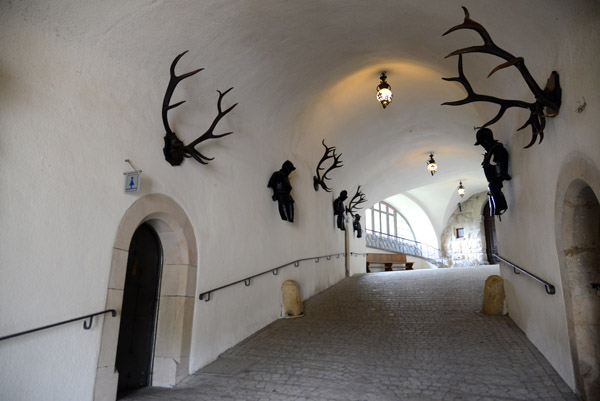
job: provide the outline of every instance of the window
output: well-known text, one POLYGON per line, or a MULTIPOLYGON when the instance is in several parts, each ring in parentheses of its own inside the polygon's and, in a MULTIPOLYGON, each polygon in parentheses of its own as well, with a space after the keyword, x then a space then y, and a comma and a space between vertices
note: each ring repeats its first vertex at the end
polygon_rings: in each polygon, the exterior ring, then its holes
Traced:
POLYGON ((366 229, 371 231, 383 233, 407 239, 416 240, 411 226, 403 216, 391 206, 384 202, 380 202, 372 206, 372 208, 366 209, 365 213, 366 229))
POLYGON ((464 228, 457 228, 456 231, 456 238, 459 239, 464 238, 464 228))

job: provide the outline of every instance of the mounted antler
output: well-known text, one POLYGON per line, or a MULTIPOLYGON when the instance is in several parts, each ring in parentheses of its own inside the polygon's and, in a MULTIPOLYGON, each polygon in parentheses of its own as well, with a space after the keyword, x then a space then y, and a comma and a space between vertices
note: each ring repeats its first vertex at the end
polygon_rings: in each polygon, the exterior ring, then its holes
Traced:
POLYGON ((349 202, 348 206, 346 208, 346 214, 351 214, 353 217, 358 210, 363 208, 358 206, 359 205, 366 202, 367 200, 365 194, 360 191, 360 184, 357 189, 356 194, 353 196, 349 202))
POLYGON ((183 101, 171 105, 170 102, 174 91, 179 82, 203 70, 203 68, 195 70, 179 76, 175 75, 175 67, 180 59, 188 51, 185 51, 177 56, 173 61, 170 68, 170 79, 163 102, 162 111, 162 118, 166 133, 164 138, 165 142, 163 152, 167 161, 173 166, 180 165, 185 157, 192 157, 202 164, 207 164, 209 161, 215 159, 203 155, 195 149, 198 144, 208 139, 219 138, 232 134, 234 132, 229 132, 222 134, 212 134, 219 121, 237 105, 237 103, 222 112, 221 105, 222 99, 233 87, 224 92, 218 91, 219 97, 217 104, 218 114, 209 128, 204 134, 186 146, 177 136, 170 127, 167 114, 168 110, 172 109, 184 103, 183 101))
POLYGON ((472 20, 466 7, 462 7, 465 14, 464 22, 448 30, 443 35, 462 29, 470 29, 476 31, 484 41, 484 45, 467 47, 450 53, 446 58, 457 55, 459 56, 458 64, 459 76, 454 78, 442 78, 447 81, 453 81, 461 83, 467 92, 467 97, 462 100, 442 103, 445 105, 462 105, 473 102, 482 101, 494 103, 500 106, 500 110, 494 118, 482 126, 486 127, 493 124, 501 118, 508 108, 515 107, 524 108, 530 110, 530 116, 523 126, 517 130, 520 130, 530 125, 532 130, 532 140, 525 148, 531 147, 540 135, 539 144, 544 139, 545 117, 553 117, 558 114, 561 103, 561 91, 558 72, 553 71, 547 81, 546 87, 542 90, 532 76, 526 67, 522 57, 516 57, 497 46, 492 40, 489 34, 482 25, 472 20), (477 52, 491 54, 506 60, 506 62, 498 66, 491 71, 488 77, 497 71, 510 66, 516 66, 536 100, 531 103, 518 100, 509 100, 478 94, 473 90, 463 71, 462 54, 477 52))
POLYGON ((313 177, 313 182, 315 191, 318 191, 319 184, 326 192, 331 192, 331 189, 327 187, 325 180, 329 180, 330 178, 326 176, 330 171, 336 168, 343 167, 342 162, 340 158, 342 154, 337 155, 335 154, 336 148, 334 147, 328 147, 326 146, 323 139, 322 144, 326 149, 324 154, 317 166, 316 171, 317 175, 313 177), (333 158, 333 162, 331 166, 327 169, 321 177, 320 172, 325 168, 320 166, 324 161, 333 158))

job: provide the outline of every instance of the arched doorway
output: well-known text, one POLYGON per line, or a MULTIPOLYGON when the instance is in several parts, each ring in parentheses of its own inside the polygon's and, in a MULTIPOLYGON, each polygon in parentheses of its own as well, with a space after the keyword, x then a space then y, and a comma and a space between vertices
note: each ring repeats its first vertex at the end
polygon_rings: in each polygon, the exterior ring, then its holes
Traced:
POLYGON ((497 263, 493 256, 498 254, 497 238, 496 234, 495 223, 495 216, 491 214, 489 201, 485 203, 483 211, 484 229, 485 233, 486 251, 488 262, 491 264, 497 263))
POLYGON ((585 400, 600 400, 600 295, 600 227, 600 204, 591 187, 584 180, 574 180, 566 190, 562 211, 562 249, 566 271, 566 306, 570 311, 569 331, 578 393, 585 400))
POLYGON ((162 264, 162 249, 158 236, 150 224, 144 223, 137 229, 132 238, 129 251, 122 306, 116 359, 115 364, 116 368, 119 373, 118 388, 118 397, 139 388, 151 385, 151 379, 158 306, 159 306, 160 275, 162 264))
POLYGON ((159 274, 160 286, 157 316, 155 328, 154 353, 151 359, 151 385, 156 386, 172 387, 188 375, 189 371, 193 318, 196 295, 197 261, 197 246, 191 222, 182 208, 170 197, 160 194, 151 194, 137 199, 124 214, 117 230, 112 256, 107 292, 106 309, 115 309, 119 315, 119 319, 105 319, 102 324, 102 336, 95 382, 94 401, 114 401, 117 393, 120 374, 116 367, 117 346, 119 342, 119 327, 123 310, 130 249, 133 238, 140 227, 146 226, 156 234, 158 245, 162 250, 162 267, 159 274))

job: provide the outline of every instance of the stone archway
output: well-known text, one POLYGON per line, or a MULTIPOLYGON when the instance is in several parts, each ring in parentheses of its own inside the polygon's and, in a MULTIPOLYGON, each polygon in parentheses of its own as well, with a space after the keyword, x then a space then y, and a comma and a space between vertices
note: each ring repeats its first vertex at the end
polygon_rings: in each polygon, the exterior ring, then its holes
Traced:
POLYGON ((558 183, 556 209, 557 238, 563 291, 565 303, 574 376, 578 394, 585 400, 600 399, 600 297, 591 284, 600 283, 600 203, 597 195, 600 188, 600 175, 594 163, 581 157, 574 157, 563 169, 558 183))
MULTIPOLYGON (((189 363, 197 271, 197 248, 192 226, 185 212, 176 202, 166 195, 152 194, 138 199, 126 212, 119 225, 113 251, 107 294, 106 309, 115 309, 120 314, 122 302, 128 255, 129 244, 134 233, 141 224, 146 223, 150 224, 157 234, 163 247, 163 264, 160 289, 158 322, 156 332, 152 386, 173 386, 189 374, 189 363)), ((119 319, 105 319, 103 324, 101 344, 95 383, 94 400, 115 400, 119 375, 115 370, 115 361, 119 330, 119 319)))

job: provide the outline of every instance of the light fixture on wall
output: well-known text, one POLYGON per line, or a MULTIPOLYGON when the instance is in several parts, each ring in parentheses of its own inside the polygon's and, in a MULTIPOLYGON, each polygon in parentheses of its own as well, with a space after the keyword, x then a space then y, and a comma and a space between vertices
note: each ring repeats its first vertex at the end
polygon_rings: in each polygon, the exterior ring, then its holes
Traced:
POLYGON ((391 86, 386 82, 387 77, 385 71, 383 71, 380 78, 381 82, 376 88, 377 92, 377 99, 382 105, 385 110, 388 104, 392 102, 392 97, 393 95, 391 90, 391 86))
POLYGON ((427 162, 427 171, 431 173, 432 177, 437 171, 438 167, 433 157, 433 153, 430 153, 430 158, 427 162))
POLYGON ((458 194, 461 198, 465 196, 466 192, 466 190, 462 183, 462 179, 459 183, 458 190, 458 194))

